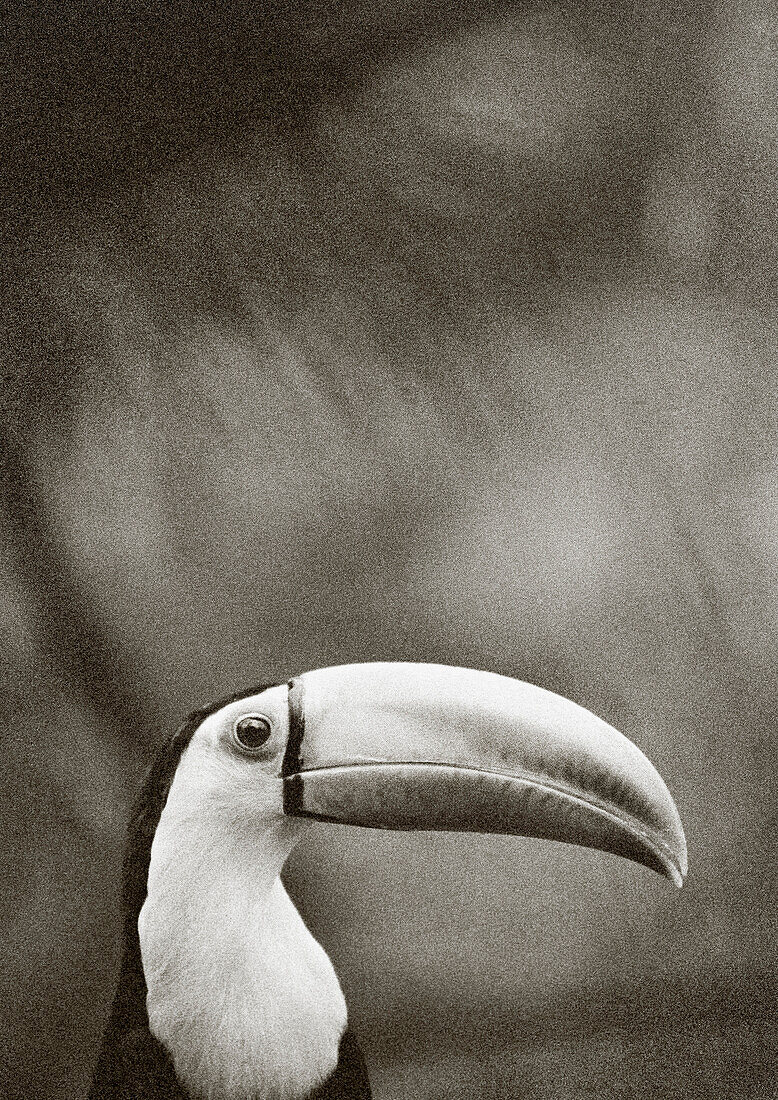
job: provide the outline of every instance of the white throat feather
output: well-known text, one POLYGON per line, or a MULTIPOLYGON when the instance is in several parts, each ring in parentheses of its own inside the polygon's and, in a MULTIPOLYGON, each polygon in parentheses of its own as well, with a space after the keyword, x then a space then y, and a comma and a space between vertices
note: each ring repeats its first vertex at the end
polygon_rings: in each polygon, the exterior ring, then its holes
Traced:
POLYGON ((257 789, 246 787, 241 770, 208 758, 193 745, 183 755, 153 839, 147 897, 138 921, 150 1029, 171 1055, 179 1080, 196 1100, 302 1100, 336 1069, 339 1043, 346 1026, 346 1005, 330 959, 306 927, 279 879, 280 869, 306 823, 284 817, 280 807, 280 781, 268 780, 264 788, 265 807, 257 805, 257 789))

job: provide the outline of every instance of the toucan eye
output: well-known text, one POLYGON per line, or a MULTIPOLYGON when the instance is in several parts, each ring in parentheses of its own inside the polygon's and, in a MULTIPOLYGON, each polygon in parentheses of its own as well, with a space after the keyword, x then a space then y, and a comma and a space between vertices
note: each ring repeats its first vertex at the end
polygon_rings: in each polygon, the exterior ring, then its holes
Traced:
POLYGON ((266 718, 259 716, 248 716, 239 720, 234 726, 234 735, 239 747, 250 751, 259 749, 269 740, 272 730, 270 722, 266 718))

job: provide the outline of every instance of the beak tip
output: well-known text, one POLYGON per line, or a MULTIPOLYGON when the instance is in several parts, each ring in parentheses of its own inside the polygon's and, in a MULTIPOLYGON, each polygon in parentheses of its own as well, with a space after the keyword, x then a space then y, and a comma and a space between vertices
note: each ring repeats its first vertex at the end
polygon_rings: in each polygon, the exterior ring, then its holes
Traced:
POLYGON ((666 877, 678 888, 682 887, 688 872, 688 861, 685 840, 682 846, 681 846, 664 860, 666 877))
POLYGON ((680 861, 678 876, 677 886, 681 888, 688 873, 688 863, 686 850, 684 848, 680 861))
POLYGON ((675 886, 680 889, 684 885, 685 869, 673 867, 668 870, 668 876, 675 886))

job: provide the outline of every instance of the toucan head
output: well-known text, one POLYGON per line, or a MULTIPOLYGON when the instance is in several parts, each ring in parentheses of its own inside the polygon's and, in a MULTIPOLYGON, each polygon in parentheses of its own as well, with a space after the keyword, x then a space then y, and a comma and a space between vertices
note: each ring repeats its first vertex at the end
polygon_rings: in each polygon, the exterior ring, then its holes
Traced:
POLYGON ((583 708, 551 692, 494 673, 437 665, 405 663, 373 663, 324 668, 227 703, 200 721, 181 760, 170 797, 180 803, 180 821, 220 818, 235 843, 260 843, 275 850, 269 861, 274 875, 309 820, 319 820, 384 829, 489 832, 539 837, 601 849, 642 863, 680 885, 686 870, 686 845, 680 818, 663 780, 642 752, 619 732, 583 708))
POLYGON ((151 772, 133 824, 125 884, 130 940, 128 975, 144 975, 132 988, 144 991, 148 1024, 191 1096, 243 1097, 260 1093, 286 1100, 308 1097, 337 1069, 348 1014, 332 963, 306 928, 280 882, 279 871, 298 839, 314 820, 387 829, 493 832, 547 838, 601 849, 636 860, 680 884, 687 865, 682 822, 664 782, 645 756, 625 737, 584 709, 552 693, 500 675, 438 665, 375 663, 326 668, 227 701, 195 715, 164 750, 151 772))

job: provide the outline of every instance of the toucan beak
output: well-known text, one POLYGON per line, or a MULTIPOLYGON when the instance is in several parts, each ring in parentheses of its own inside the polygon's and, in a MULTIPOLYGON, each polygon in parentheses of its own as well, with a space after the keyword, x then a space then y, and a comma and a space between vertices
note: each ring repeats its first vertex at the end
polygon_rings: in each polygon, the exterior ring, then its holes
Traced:
POLYGON ((286 814, 383 829, 468 831, 534 836, 601 849, 642 863, 681 885, 687 866, 685 837, 678 812, 663 780, 644 754, 623 735, 582 707, 543 689, 492 673, 445 666, 403 663, 377 663, 340 666, 309 672, 292 681, 289 692, 290 726, 284 765, 284 807, 286 814))

